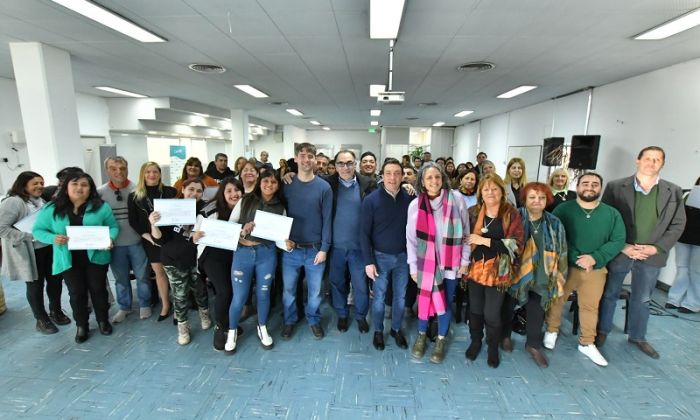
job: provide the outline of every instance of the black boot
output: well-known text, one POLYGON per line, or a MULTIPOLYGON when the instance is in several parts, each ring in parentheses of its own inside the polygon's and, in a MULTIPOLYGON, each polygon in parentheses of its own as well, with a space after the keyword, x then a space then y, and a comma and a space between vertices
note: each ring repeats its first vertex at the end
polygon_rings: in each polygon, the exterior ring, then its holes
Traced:
POLYGON ((456 289, 455 296, 454 322, 458 324, 462 322, 463 309, 464 299, 464 289, 458 284, 456 289))
POLYGON ((488 350, 488 356, 487 361, 489 367, 496 368, 500 365, 499 348, 499 343, 501 340, 501 327, 495 327, 486 325, 487 335, 486 339, 488 350))
POLYGON ((484 323, 484 319, 483 315, 469 313, 469 326, 471 339, 471 343, 465 353, 465 357, 470 360, 475 360, 480 352, 482 346, 484 323))

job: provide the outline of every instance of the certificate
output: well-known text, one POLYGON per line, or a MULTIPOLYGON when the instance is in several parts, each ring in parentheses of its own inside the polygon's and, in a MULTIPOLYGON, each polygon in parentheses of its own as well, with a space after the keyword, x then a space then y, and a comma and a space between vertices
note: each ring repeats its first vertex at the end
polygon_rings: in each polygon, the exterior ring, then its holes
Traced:
POLYGON ((33 227, 40 211, 36 211, 23 218, 14 224, 14 227, 23 232, 28 233, 32 233, 33 227))
POLYGON ((154 199, 153 202, 154 206, 154 210, 160 214, 160 220, 154 225, 159 226, 194 225, 196 222, 196 199, 154 199))
POLYGON ((199 239, 198 244, 218 248, 230 250, 236 250, 240 236, 242 225, 221 220, 204 218, 200 226, 200 231, 204 232, 205 235, 199 239))
POLYGON ((257 210, 255 215, 254 222, 255 226, 250 236, 273 241, 283 241, 289 238, 290 233, 293 221, 293 218, 263 211, 257 210))
POLYGON ((109 226, 66 226, 66 236, 68 236, 68 249, 73 250, 108 249, 112 243, 109 234, 109 226))
POLYGON ((686 205, 690 206, 688 207, 700 208, 700 186, 694 186, 690 192, 687 198, 686 205))

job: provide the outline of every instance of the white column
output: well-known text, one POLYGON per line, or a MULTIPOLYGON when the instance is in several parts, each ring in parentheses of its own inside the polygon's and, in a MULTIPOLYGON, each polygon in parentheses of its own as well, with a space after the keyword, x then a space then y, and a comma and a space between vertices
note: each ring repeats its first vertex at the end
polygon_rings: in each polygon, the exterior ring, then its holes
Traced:
POLYGON ((55 174, 61 168, 70 166, 84 167, 83 150, 80 135, 73 78, 70 57, 67 52, 37 42, 9 43, 26 139, 30 168, 45 177, 47 183, 53 183, 55 174))
POLYGON ((230 165, 233 165, 235 158, 239 156, 252 157, 247 154, 249 146, 249 125, 248 112, 240 109, 231 109, 231 139, 232 143, 231 154, 233 158, 230 157, 230 165))
POLYGON ((285 158, 289 158, 294 156, 294 143, 300 143, 307 142, 306 130, 292 125, 283 125, 283 151, 285 158))

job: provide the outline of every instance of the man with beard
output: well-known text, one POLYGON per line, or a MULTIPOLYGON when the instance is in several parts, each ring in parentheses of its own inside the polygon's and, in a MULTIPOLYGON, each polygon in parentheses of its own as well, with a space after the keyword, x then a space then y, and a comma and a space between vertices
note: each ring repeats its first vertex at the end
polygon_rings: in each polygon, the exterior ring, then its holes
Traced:
POLYGON ((606 277, 606 264, 614 258, 623 248, 625 239, 625 229, 621 215, 616 209, 599 201, 603 180, 597 173, 590 172, 582 175, 578 180, 576 200, 563 203, 556 208, 553 214, 559 218, 565 227, 568 249, 569 271, 563 294, 551 306, 546 316, 547 328, 544 338, 544 346, 549 349, 554 348, 559 330, 562 310, 570 294, 576 290, 579 309, 579 316, 581 329, 578 349, 596 364, 602 366, 607 366, 607 362, 595 346, 596 330, 598 319, 598 306, 605 287, 606 277))

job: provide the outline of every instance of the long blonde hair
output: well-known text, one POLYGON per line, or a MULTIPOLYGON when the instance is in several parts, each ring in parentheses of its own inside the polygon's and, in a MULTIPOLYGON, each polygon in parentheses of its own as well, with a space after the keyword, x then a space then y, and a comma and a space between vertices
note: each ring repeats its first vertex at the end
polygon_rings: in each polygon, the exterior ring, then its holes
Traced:
POLYGON ((134 190, 134 194, 135 198, 139 200, 146 197, 147 193, 145 181, 145 173, 146 169, 153 166, 157 168, 159 173, 161 176, 159 180, 158 189, 162 192, 164 185, 162 181, 162 171, 158 163, 152 161, 148 161, 143 164, 140 169, 138 181, 134 190))
POLYGON ((504 183, 509 186, 512 185, 513 180, 510 175, 510 169, 515 163, 519 163, 522 169, 522 174, 518 181, 520 188, 528 183, 527 179, 525 163, 523 159, 518 157, 514 157, 509 161, 506 169, 506 173, 504 179, 504 183))

